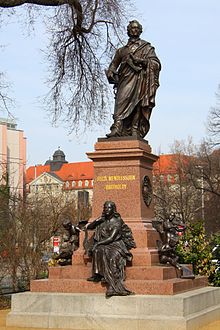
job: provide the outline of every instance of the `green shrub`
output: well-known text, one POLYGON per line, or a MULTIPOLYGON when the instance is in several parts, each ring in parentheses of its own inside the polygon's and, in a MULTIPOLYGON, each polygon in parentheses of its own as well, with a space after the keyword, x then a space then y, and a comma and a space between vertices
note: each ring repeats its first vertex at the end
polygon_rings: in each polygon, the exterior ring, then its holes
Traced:
POLYGON ((195 275, 205 275, 210 279, 214 276, 216 267, 212 261, 212 248, 210 239, 206 238, 204 226, 202 221, 199 221, 195 223, 188 224, 185 233, 181 238, 178 245, 177 250, 180 259, 179 260, 180 263, 189 263, 193 265, 193 270, 195 275))

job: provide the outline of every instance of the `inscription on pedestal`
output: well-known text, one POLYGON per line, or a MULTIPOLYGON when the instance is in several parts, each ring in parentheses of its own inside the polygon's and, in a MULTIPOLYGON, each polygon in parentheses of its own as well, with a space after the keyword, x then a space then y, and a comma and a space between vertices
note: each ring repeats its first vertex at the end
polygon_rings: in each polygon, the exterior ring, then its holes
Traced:
POLYGON ((112 182, 104 186, 104 190, 126 190, 128 186, 127 187, 127 183, 118 183, 121 181, 135 181, 136 179, 135 175, 107 175, 103 176, 99 176, 96 178, 96 182, 112 182), (117 183, 112 183, 114 182, 119 182, 117 183))

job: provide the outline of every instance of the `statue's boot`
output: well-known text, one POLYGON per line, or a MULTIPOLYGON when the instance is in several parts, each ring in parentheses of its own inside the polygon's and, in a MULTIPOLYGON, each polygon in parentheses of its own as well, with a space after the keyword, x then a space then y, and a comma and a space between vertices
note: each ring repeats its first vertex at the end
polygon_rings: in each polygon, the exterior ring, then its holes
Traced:
POLYGON ((99 282, 102 280, 102 276, 98 274, 96 274, 92 276, 86 279, 88 280, 86 281, 99 282))
POLYGON ((112 125, 110 129, 112 131, 108 134, 106 134, 106 137, 109 138, 113 137, 117 137, 121 136, 121 135, 120 131, 121 133, 122 121, 120 120, 116 120, 118 121, 115 121, 113 125, 112 125))
POLYGON ((116 132, 116 130, 112 130, 109 134, 106 134, 106 137, 109 138, 118 136, 116 132))
POLYGON ((134 295, 134 292, 128 291, 130 290, 125 289, 121 291, 116 292, 112 287, 111 288, 110 286, 106 292, 106 298, 109 298, 113 296, 121 296, 134 295))

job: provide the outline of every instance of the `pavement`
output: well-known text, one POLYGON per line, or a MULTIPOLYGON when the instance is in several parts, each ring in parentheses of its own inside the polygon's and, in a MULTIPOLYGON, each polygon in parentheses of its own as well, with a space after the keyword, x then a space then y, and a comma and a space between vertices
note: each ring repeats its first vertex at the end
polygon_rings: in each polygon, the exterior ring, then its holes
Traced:
MULTIPOLYGON (((6 317, 10 310, 0 310, 0 330, 48 330, 48 328, 32 328, 32 327, 27 328, 21 327, 7 327, 6 324, 6 317)), ((219 321, 211 323, 211 324, 205 327, 200 328, 199 330, 219 330, 220 328, 220 319, 219 321)), ((67 329, 61 328, 57 329, 49 329, 52 330, 67 330, 67 329)), ((68 330, 72 330, 70 329, 68 329, 68 330)), ((130 330, 132 330, 131 328, 130 330)))

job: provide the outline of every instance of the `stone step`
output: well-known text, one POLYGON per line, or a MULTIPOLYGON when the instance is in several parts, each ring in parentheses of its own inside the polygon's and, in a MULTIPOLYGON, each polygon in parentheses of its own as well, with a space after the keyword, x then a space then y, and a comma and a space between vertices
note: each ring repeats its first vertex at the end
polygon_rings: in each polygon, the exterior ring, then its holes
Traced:
POLYGON ((132 266, 131 268, 127 267, 126 270, 126 279, 129 280, 165 280, 178 277, 177 276, 177 272, 175 268, 173 267, 153 266, 132 266))
MULTIPOLYGON (((147 266, 134 266, 130 267, 126 267, 126 276, 127 280, 133 279, 144 280, 160 280, 164 279, 164 280, 177 277, 177 272, 175 268, 170 266, 155 266, 151 267, 147 266)), ((91 276, 91 263, 84 266, 80 265, 75 266, 55 267, 49 267, 49 279, 85 279, 91 276)))
MULTIPOLYGON (((159 263, 159 257, 157 249, 139 248, 135 248, 137 249, 132 250, 133 257, 132 261, 132 265, 135 266, 148 266, 155 265, 159 263)), ((85 254, 84 250, 80 249, 73 254, 72 261, 73 265, 83 265, 91 261, 91 258, 88 258, 85 254)))
POLYGON ((206 277, 198 277, 193 280, 189 279, 182 279, 178 278, 165 280, 126 280, 126 287, 132 291, 138 294, 161 295, 172 295, 183 292, 196 289, 196 288, 200 288, 208 285, 208 282, 206 277))
POLYGON ((159 263, 159 259, 158 252, 156 251, 152 251, 152 252, 145 253, 147 252, 139 253, 137 252, 133 253, 133 257, 132 264, 135 266, 144 266, 148 265, 149 266, 154 265, 159 263))
MULTIPOLYGON (((206 286, 208 285, 207 278, 200 276, 202 277, 197 277, 193 280, 175 278, 177 279, 159 280, 133 280, 133 279, 125 281, 125 286, 129 289, 137 294, 145 295, 146 294, 153 295, 157 294, 164 295, 171 295, 190 290, 206 286)), ((98 283, 89 282, 84 279, 46 279, 42 280, 37 280, 31 281, 31 292, 64 292, 69 293, 101 293, 106 291, 106 287, 104 284, 98 283)))
POLYGON ((54 328, 65 329, 104 330, 144 330, 148 329, 155 330, 181 330, 203 330, 204 325, 206 330, 214 329, 206 326, 211 322, 219 320, 220 306, 220 288, 207 287, 175 295, 176 296, 160 295, 135 295, 127 297, 113 297, 107 300, 103 294, 63 293, 55 293, 29 292, 13 295, 11 312, 7 316, 7 326, 13 326, 26 327, 26 329, 32 329, 33 325, 39 328, 54 328))

